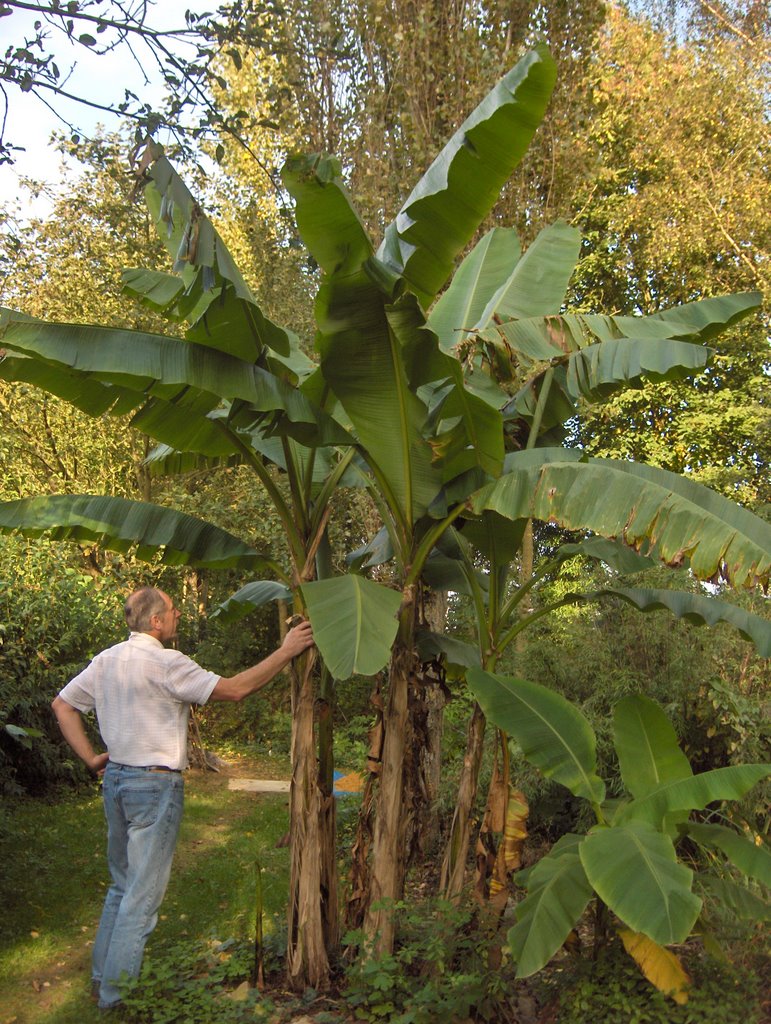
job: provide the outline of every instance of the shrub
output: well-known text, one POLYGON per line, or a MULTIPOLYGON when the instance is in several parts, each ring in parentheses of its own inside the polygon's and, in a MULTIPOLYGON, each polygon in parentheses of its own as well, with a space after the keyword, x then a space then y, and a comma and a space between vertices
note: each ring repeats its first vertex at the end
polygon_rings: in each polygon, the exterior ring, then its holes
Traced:
POLYGON ((656 1024, 761 1024, 762 1011, 759 979, 744 969, 706 957, 695 957, 687 964, 694 981, 687 1004, 678 1005, 658 991, 642 975, 618 942, 608 947, 595 963, 586 960, 574 961, 574 967, 563 961, 561 971, 544 972, 540 977, 544 986, 542 998, 551 1004, 555 1012, 548 1018, 575 1024, 656 1024))
POLYGON ((24 791, 39 793, 53 783, 85 778, 85 770, 61 740, 49 704, 60 688, 89 661, 98 650, 123 636, 122 597, 110 576, 98 584, 62 561, 55 561, 48 545, 8 541, 0 571, 0 729, 0 787, 7 796, 24 791))

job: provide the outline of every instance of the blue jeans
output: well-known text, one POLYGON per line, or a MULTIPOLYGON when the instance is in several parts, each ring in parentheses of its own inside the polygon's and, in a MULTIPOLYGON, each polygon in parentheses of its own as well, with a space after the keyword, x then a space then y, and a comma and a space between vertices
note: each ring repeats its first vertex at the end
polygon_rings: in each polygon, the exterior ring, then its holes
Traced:
POLYGON ((107 857, 112 883, 107 892, 93 950, 92 978, 99 986, 99 1007, 107 1008, 121 1001, 116 983, 122 975, 137 977, 140 971, 145 944, 157 921, 158 911, 167 887, 183 808, 184 782, 180 773, 150 771, 109 762, 103 780, 104 809, 108 827, 107 857))

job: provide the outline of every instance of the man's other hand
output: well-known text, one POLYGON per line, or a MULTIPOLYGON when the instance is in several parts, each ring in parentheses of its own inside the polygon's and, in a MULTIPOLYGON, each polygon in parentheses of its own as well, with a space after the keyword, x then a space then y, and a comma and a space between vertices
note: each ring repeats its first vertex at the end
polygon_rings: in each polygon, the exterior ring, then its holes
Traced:
POLYGON ((102 775, 109 760, 109 752, 105 752, 100 754, 95 755, 88 764, 88 767, 90 771, 97 775, 102 775))

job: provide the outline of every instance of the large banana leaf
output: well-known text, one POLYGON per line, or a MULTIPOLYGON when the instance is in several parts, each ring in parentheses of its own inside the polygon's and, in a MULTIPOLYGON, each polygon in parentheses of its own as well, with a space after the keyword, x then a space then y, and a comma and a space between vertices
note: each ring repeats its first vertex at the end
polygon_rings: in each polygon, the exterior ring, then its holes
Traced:
POLYGON ((641 695, 631 695, 621 699, 614 707, 613 720, 614 742, 619 761, 622 778, 627 789, 636 798, 645 796, 663 782, 691 777, 692 773, 690 763, 678 744, 674 728, 662 709, 653 701, 641 695))
POLYGON ((225 531, 209 523, 165 507, 116 497, 81 495, 55 495, 0 503, 0 532, 18 532, 29 537, 47 536, 57 540, 96 541, 107 549, 124 552, 134 547, 136 557, 146 560, 159 559, 167 565, 188 565, 201 568, 277 569, 273 560, 253 549, 225 531))
POLYGON ((712 597, 685 592, 659 589, 610 587, 584 595, 583 600, 592 600, 598 597, 618 597, 642 611, 647 612, 664 609, 694 625, 713 625, 722 622, 736 629, 744 638, 753 643, 761 657, 771 657, 771 622, 740 607, 712 597))
POLYGON ((494 318, 498 321, 511 318, 518 320, 549 315, 560 311, 577 260, 581 242, 581 233, 563 221, 557 221, 542 230, 513 269, 509 277, 492 296, 475 326, 476 331, 483 331, 494 318))
POLYGON ((352 674, 372 675, 381 670, 389 661, 391 648, 398 626, 397 614, 401 604, 400 593, 353 574, 304 584, 301 589, 313 627, 315 642, 333 679, 348 679, 352 674))
POLYGON ((693 573, 700 579, 723 578, 737 586, 764 584, 771 574, 771 525, 729 500, 692 481, 653 466, 594 459, 578 462, 564 451, 565 462, 556 463, 553 449, 536 449, 506 457, 506 474, 474 495, 471 504, 476 513, 490 508, 513 520, 533 518, 556 523, 566 529, 585 529, 606 537, 617 537, 636 549, 653 547, 658 558, 675 567, 688 559, 693 573))
POLYGON ((665 781, 654 790, 622 807, 616 817, 615 824, 642 823, 659 826, 666 814, 673 811, 700 809, 715 801, 740 799, 756 784, 771 775, 771 764, 744 764, 712 770, 684 779, 665 781))
POLYGON ((472 667, 467 674, 467 682, 488 719, 518 742, 525 757, 547 776, 564 785, 573 793, 597 804, 601 804, 605 794, 604 782, 596 775, 596 745, 594 733, 585 717, 562 696, 544 687, 524 681, 492 674, 472 667))
POLYGON ((460 365, 440 350, 435 335, 426 329, 423 315, 412 295, 397 296, 399 281, 372 257, 371 244, 340 180, 336 163, 313 157, 288 160, 282 176, 296 201, 298 226, 309 249, 326 273, 316 300, 317 342, 324 379, 347 413, 388 500, 403 523, 410 525, 424 514, 443 481, 475 465, 497 474, 504 452, 499 414, 487 403, 464 390, 460 365), (417 392, 422 388, 429 390, 424 399, 417 392))
POLYGON ((379 566, 391 560, 394 556, 393 546, 387 529, 383 526, 368 542, 346 555, 346 562, 352 572, 359 572, 363 569, 379 566))
POLYGON ((517 359, 536 361, 576 353, 588 347, 614 340, 631 339, 653 343, 672 339, 696 345, 702 345, 759 308, 763 299, 759 292, 730 294, 675 307, 660 314, 642 317, 590 314, 560 313, 557 306, 547 313, 504 321, 480 332, 480 340, 495 347, 503 346, 506 351, 515 353, 517 359))
POLYGON ((426 560, 423 567, 422 577, 427 584, 436 591, 453 592, 470 596, 473 592, 467 573, 472 572, 479 591, 483 593, 487 592, 489 584, 486 572, 468 566, 458 559, 434 551, 426 560))
POLYGON ((479 340, 494 355, 497 375, 521 379, 523 371, 532 374, 504 410, 508 418, 531 422, 541 393, 546 364, 556 368, 543 413, 541 432, 550 431, 572 415, 579 397, 594 403, 645 379, 654 381, 682 379, 700 371, 707 363, 711 352, 702 343, 758 308, 762 298, 757 292, 723 296, 676 308, 654 317, 628 317, 570 314, 545 316, 505 321, 480 332, 479 340))
POLYGON ((454 135, 416 186, 387 230, 377 256, 403 278, 426 309, 451 273, 455 259, 469 241, 497 200, 501 189, 522 157, 545 111, 556 77, 555 64, 545 47, 540 46, 521 60, 488 95, 454 135))
MULTIPOLYGON (((287 472, 287 453, 303 479, 310 482, 312 497, 338 466, 337 449, 330 447, 310 449, 293 440, 267 433, 264 425, 250 426, 253 415, 246 417, 247 424, 244 430, 238 429, 238 421, 243 418, 243 413, 230 415, 226 408, 211 412, 207 418, 214 432, 213 437, 220 437, 223 454, 198 454, 207 450, 196 445, 192 433, 195 425, 180 423, 180 443, 185 445, 186 451, 163 444, 158 445, 144 460, 153 475, 177 475, 222 465, 233 466, 245 462, 244 448, 248 449, 253 457, 259 457, 266 464, 271 464, 287 472)), ((362 486, 361 474, 352 472, 349 467, 339 479, 340 486, 357 488, 362 486)), ((153 434, 152 424, 146 425, 144 409, 133 421, 148 433, 153 434)), ((172 429, 160 412, 159 432, 170 435, 172 429)))
POLYGON ((692 822, 685 827, 684 831, 701 845, 720 849, 728 858, 732 864, 749 877, 757 880, 767 887, 771 888, 771 851, 760 836, 758 841, 754 841, 727 827, 715 824, 704 824, 692 822))
POLYGON ((477 519, 469 519, 462 523, 462 537, 487 559, 491 566, 499 568, 512 562, 521 549, 523 530, 516 527, 508 520, 494 512, 485 512, 477 519))
POLYGON ((508 943, 517 965, 517 978, 528 977, 542 968, 560 948, 580 918, 593 894, 577 852, 583 837, 568 835, 561 838, 547 855, 539 860, 528 876, 528 895, 516 908, 517 923, 508 931, 508 943))
POLYGON ((443 482, 451 480, 474 467, 492 476, 499 476, 503 462, 504 454, 502 418, 498 410, 466 388, 462 369, 459 361, 441 350, 434 334, 426 329, 424 317, 414 297, 407 294, 387 309, 388 322, 401 347, 401 355, 411 390, 418 393, 427 403, 429 414, 423 431, 431 447, 434 461, 440 463, 443 482))
POLYGON ((640 553, 619 542, 600 537, 590 537, 577 543, 561 544, 554 557, 559 563, 577 556, 601 561, 616 571, 624 575, 640 572, 655 566, 656 560, 640 553))
POLYGON ((481 658, 478 647, 460 640, 455 637, 442 633, 437 633, 424 629, 417 631, 416 638, 417 650, 422 661, 429 661, 439 655, 443 655, 448 665, 466 668, 473 667, 480 667, 481 658))
POLYGON ((473 331, 490 299, 509 278, 521 255, 521 248, 516 229, 497 227, 487 232, 463 261, 453 276, 449 286, 436 302, 428 317, 428 326, 437 335, 441 348, 449 353, 473 331))
POLYGON ((703 343, 708 342, 728 327, 737 323, 749 313, 760 308, 763 300, 761 292, 749 292, 703 299, 668 309, 647 318, 653 322, 659 321, 679 332, 684 328, 693 340, 703 343))
POLYGON ((287 355, 290 348, 290 335, 263 315, 220 236, 157 144, 149 142, 141 162, 145 199, 158 227, 160 237, 173 257, 175 271, 181 274, 181 287, 175 292, 169 277, 146 271, 128 271, 124 276, 125 289, 149 306, 191 323, 188 339, 253 363, 266 347, 287 355))
POLYGON ((707 896, 712 898, 719 904, 721 908, 729 910, 742 920, 764 922, 771 921, 771 905, 753 892, 732 880, 702 873, 699 877, 699 881, 707 896))
POLYGON ((589 881, 602 900, 632 930, 643 933, 661 945, 684 941, 690 933, 701 909, 702 901, 691 892, 693 873, 678 862, 671 839, 645 824, 636 822, 620 827, 595 827, 579 847, 579 855, 589 881))
POLYGON ((588 401, 600 401, 623 387, 640 384, 644 380, 656 382, 676 380, 695 375, 707 366, 712 354, 711 349, 676 340, 657 341, 622 338, 587 347, 569 357, 567 368, 567 394, 574 399, 582 397, 588 401))
POLYGON ((291 602, 292 598, 291 590, 283 583, 273 581, 257 580, 245 585, 223 602, 218 605, 210 614, 210 618, 219 618, 227 624, 239 620, 252 611, 271 601, 280 600, 291 602))
MULTIPOLYGON (((241 400, 255 413, 281 413, 287 429, 305 443, 350 444, 350 438, 337 423, 311 403, 300 390, 291 387, 262 368, 203 346, 144 332, 71 324, 51 324, 17 318, 9 312, 0 336, 8 349, 51 365, 54 369, 47 377, 41 374, 37 382, 43 387, 50 376, 53 391, 59 368, 66 377, 71 370, 79 378, 85 392, 88 378, 93 379, 95 393, 100 396, 105 385, 115 386, 121 394, 130 392, 171 403, 184 412, 176 428, 193 421, 197 431, 212 434, 211 424, 204 423, 206 414, 220 405, 223 400, 241 400)), ((161 436, 156 430, 152 436, 179 449, 195 448, 183 442, 174 431, 161 436)), ((154 418, 148 409, 146 422, 138 417, 136 425, 142 429, 154 418)), ((166 411, 170 418, 173 414, 166 406, 154 420, 157 427, 166 411)))
POLYGON ((399 343, 389 325, 386 308, 392 296, 383 290, 383 283, 369 272, 372 267, 372 246, 338 176, 339 166, 323 159, 297 157, 288 161, 281 174, 296 203, 297 224, 307 247, 326 273, 316 300, 316 317, 319 328, 317 342, 324 379, 347 413, 370 461, 388 487, 390 500, 404 521, 410 523, 428 506, 442 479, 432 464, 431 450, 423 435, 428 415, 427 407, 409 388, 399 343))
POLYGON ((144 399, 135 391, 110 384, 102 384, 85 373, 35 359, 28 356, 6 352, 0 359, 0 378, 9 382, 23 382, 31 384, 59 398, 63 399, 90 416, 100 416, 105 413, 123 415, 135 409, 144 399))
POLYGON ((221 466, 234 466, 239 465, 244 461, 241 453, 227 454, 220 456, 207 456, 195 451, 180 451, 166 444, 162 443, 155 446, 145 459, 143 463, 153 477, 174 476, 180 476, 188 473, 197 472, 221 466))
MULTIPOLYGON (((622 390, 639 386, 646 380, 655 382, 687 379, 702 371, 708 364, 713 353, 708 349, 682 341, 670 340, 656 341, 622 338, 587 347, 566 357, 558 356, 551 357, 552 375, 547 396, 542 403, 541 434, 559 428, 577 412, 579 398, 590 403, 599 402, 622 390)), ((540 369, 503 408, 506 420, 522 419, 527 423, 533 423, 544 383, 545 369, 540 369)))

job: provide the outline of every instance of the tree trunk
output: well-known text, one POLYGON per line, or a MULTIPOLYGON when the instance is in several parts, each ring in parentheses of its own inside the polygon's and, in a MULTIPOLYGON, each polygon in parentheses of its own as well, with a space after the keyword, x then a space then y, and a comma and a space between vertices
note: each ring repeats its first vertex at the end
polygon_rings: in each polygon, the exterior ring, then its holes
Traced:
POLYGON ((414 596, 403 610, 403 623, 409 615, 410 622, 395 643, 390 664, 388 697, 383 719, 384 737, 381 774, 373 838, 373 855, 364 931, 378 954, 392 951, 395 932, 392 903, 400 899, 403 894, 406 860, 405 839, 410 826, 404 803, 404 767, 407 733, 410 682, 416 674, 417 662, 413 641, 414 596), (374 907, 385 900, 387 906, 374 907))
POLYGON ((447 899, 456 900, 463 890, 471 835, 471 816, 476 796, 485 735, 486 720, 480 706, 476 703, 467 730, 467 745, 458 790, 458 794, 448 840, 441 868, 440 890, 447 899))
MULTIPOLYGON (((405 806, 409 808, 411 827, 407 839, 407 867, 417 858, 422 859, 435 852, 439 834, 438 801, 441 778, 441 764, 444 710, 448 695, 443 671, 427 667, 416 677, 409 693, 409 737, 406 751, 405 806)), ((447 611, 447 592, 420 588, 421 621, 435 633, 444 633, 447 611)))
POLYGON ((315 649, 311 649, 292 666, 292 776, 290 788, 290 849, 291 853, 288 924, 287 974, 291 989, 301 991, 311 986, 321 992, 329 988, 329 962, 326 949, 323 905, 328 901, 329 874, 321 865, 330 813, 334 824, 334 810, 330 810, 320 785, 316 753, 314 721, 314 668, 316 660, 315 649))
POLYGON ((329 672, 325 666, 322 670, 322 680, 317 705, 319 764, 318 782, 321 795, 320 845, 321 871, 320 881, 322 897, 321 910, 325 949, 329 955, 339 945, 340 921, 340 910, 338 903, 336 804, 334 797, 333 716, 334 683, 329 672))
POLYGON ((443 714, 447 696, 443 678, 429 670, 411 676, 408 698, 409 708, 405 749, 404 803, 408 828, 405 836, 406 866, 435 852, 439 834, 438 801, 441 772, 441 754, 443 730, 443 714))
POLYGON ((371 864, 369 857, 373 839, 375 808, 377 797, 376 785, 381 773, 383 750, 383 727, 384 705, 379 678, 370 699, 376 713, 375 721, 369 732, 368 773, 358 817, 357 830, 351 852, 350 889, 346 910, 346 921, 348 930, 356 930, 362 927, 369 900, 371 864))

